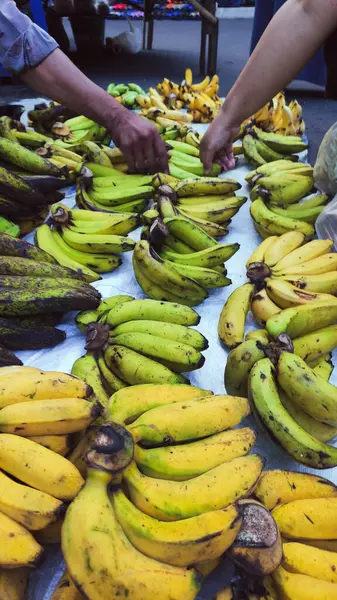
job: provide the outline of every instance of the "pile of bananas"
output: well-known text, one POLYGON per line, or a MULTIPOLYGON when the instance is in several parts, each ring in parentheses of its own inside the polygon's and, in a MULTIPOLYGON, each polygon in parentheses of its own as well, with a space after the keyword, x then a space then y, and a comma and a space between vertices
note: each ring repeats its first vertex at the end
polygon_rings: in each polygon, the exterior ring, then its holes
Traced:
POLYGON ((264 561, 272 571, 281 561, 281 549, 277 526, 267 509, 256 503, 240 499, 250 495, 258 482, 263 468, 263 460, 258 454, 248 454, 255 442, 255 435, 250 428, 234 429, 250 412, 248 400, 226 396, 212 396, 210 392, 192 387, 167 385, 124 388, 113 395, 106 410, 107 421, 99 428, 86 456, 87 464, 86 484, 67 512, 62 530, 62 549, 70 578, 90 600, 117 597, 120 593, 133 599, 148 600, 158 595, 164 600, 195 600, 205 575, 216 567, 222 554, 230 549, 231 558, 242 566, 244 549, 232 547, 234 540, 240 540, 250 556, 245 560, 261 570, 258 554, 247 539, 257 521, 269 524, 269 539, 274 543, 268 550, 270 558, 264 561))
POLYGON ((251 188, 251 196, 252 204, 250 210, 256 230, 264 238, 275 235, 279 235, 288 231, 300 231, 307 237, 312 237, 315 232, 314 225, 329 197, 325 194, 318 194, 306 199, 305 196, 313 191, 314 187, 313 170, 310 165, 301 163, 293 163, 286 160, 281 160, 258 167, 255 171, 250 172, 246 179, 251 188))
POLYGON ((37 246, 51 255, 59 264, 75 270, 80 270, 94 280, 99 279, 99 274, 113 271, 122 264, 122 259, 118 254, 133 250, 135 242, 126 235, 139 226, 139 214, 127 213, 110 213, 92 212, 76 209, 70 210, 65 205, 59 204, 53 206, 49 221, 37 229, 35 234, 37 246))
POLYGON ((240 133, 242 136, 246 129, 255 125, 262 130, 279 134, 285 136, 302 136, 305 131, 305 123, 302 117, 302 108, 297 100, 292 100, 287 107, 284 93, 280 92, 276 96, 254 115, 242 123, 240 133))
POLYGON ((219 78, 216 74, 211 79, 207 75, 202 82, 197 83, 193 83, 193 75, 191 69, 186 69, 185 74, 185 78, 180 85, 173 82, 165 78, 157 86, 157 90, 163 97, 162 101, 166 101, 168 105, 179 109, 185 107, 188 111, 188 116, 191 117, 191 121, 198 123, 208 123, 212 121, 218 113, 222 103, 218 95, 219 89, 219 78))
POLYGON ((118 84, 110 83, 107 88, 107 92, 125 107, 131 109, 136 109, 143 105, 139 101, 138 103, 138 98, 147 98, 146 92, 137 84, 133 83, 125 84, 118 84))
POLYGON ((87 283, 94 279, 82 270, 69 269, 63 266, 59 266, 50 254, 26 242, 1 233, 0 240, 0 342, 6 348, 1 350, 1 363, 6 364, 6 349, 12 350, 37 349, 54 346, 65 339, 65 333, 53 326, 62 319, 63 313, 74 310, 89 309, 94 309, 99 305, 100 295, 98 291, 87 283))
POLYGON ((208 342, 202 334, 190 327, 199 323, 200 317, 194 310, 181 304, 166 303, 148 299, 136 300, 131 296, 113 296, 102 301, 97 310, 80 312, 76 318, 77 325, 86 335, 86 348, 90 353, 75 362, 72 372, 92 386, 97 397, 104 403, 100 396, 102 384, 108 395, 128 385, 135 385, 143 383, 184 383, 189 381, 181 373, 192 371, 201 368, 205 360, 201 352, 208 348, 208 342))
POLYGON ((242 150, 244 155, 248 162, 256 168, 275 161, 285 160, 297 162, 298 158, 297 154, 307 149, 309 145, 299 137, 295 136, 283 136, 277 133, 264 131, 254 126, 246 130, 243 136, 242 143, 242 150))

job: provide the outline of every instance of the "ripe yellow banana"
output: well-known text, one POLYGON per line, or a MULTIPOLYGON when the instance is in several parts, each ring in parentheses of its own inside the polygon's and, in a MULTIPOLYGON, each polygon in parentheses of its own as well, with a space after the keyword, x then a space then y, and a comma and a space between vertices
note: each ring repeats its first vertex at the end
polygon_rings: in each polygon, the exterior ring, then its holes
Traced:
POLYGON ((337 538, 337 523, 335 518, 337 503, 337 498, 324 498, 301 499, 293 501, 274 509, 272 513, 280 529, 281 534, 288 539, 295 539, 300 538, 303 540, 309 539, 328 540, 333 540, 337 538))
POLYGON ((247 340, 242 343, 236 348, 231 351, 228 356, 225 368, 224 382, 227 393, 236 395, 247 398, 248 396, 248 380, 251 369, 255 363, 265 357, 264 348, 268 343, 268 337, 264 336, 262 340, 247 340))
POLYGON ((251 341, 249 340, 259 341, 263 344, 268 343, 269 339, 268 333, 266 329, 259 329, 255 330, 248 331, 245 337, 245 341, 251 341))
POLYGON ((191 178, 180 181, 175 187, 175 191, 179 197, 183 197, 203 195, 215 195, 232 193, 241 188, 240 184, 234 180, 227 178, 211 178, 207 177, 199 178, 192 178, 191 178))
POLYGON ((288 600, 337 600, 337 584, 322 581, 306 575, 291 573, 280 566, 276 570, 272 576, 278 594, 281 598, 285 598, 288 600))
POLYGON ((253 454, 237 458, 218 466, 199 476, 185 482, 171 481, 147 477, 139 472, 134 462, 124 471, 124 478, 132 501, 137 507, 148 515, 163 521, 175 521, 198 515, 207 512, 227 507, 235 501, 251 494, 258 480, 263 468, 264 460, 258 455, 253 454), (226 487, 222 484, 226 480, 226 487))
POLYGON ((283 505, 296 500, 318 498, 322 498, 337 497, 337 487, 331 482, 321 477, 307 473, 302 473, 293 471, 277 470, 270 470, 262 473, 256 488, 254 494, 259 501, 270 510, 272 510, 279 505, 283 505))
POLYGON ((77 432, 86 429, 90 424, 94 420, 98 417, 101 411, 101 405, 92 403, 82 399, 72 398, 48 400, 41 400, 31 401, 9 405, 0 411, 0 431, 3 433, 14 433, 18 435, 27 437, 43 435, 60 435, 77 432))
POLYGON ((304 305, 286 309, 271 317, 267 320, 266 328, 271 336, 275 337, 284 332, 288 334, 291 338, 296 338, 336 323, 337 317, 337 303, 321 302, 315 301, 304 305))
POLYGON ((283 405, 285 407, 289 414, 298 425, 313 437, 322 442, 327 443, 337 436, 337 428, 321 422, 311 416, 294 404, 281 389, 280 391, 280 398, 283 405))
POLYGON ((111 479, 111 473, 92 468, 88 470, 87 483, 67 512, 62 531, 62 550, 71 577, 81 591, 92 600, 100 600, 107 598, 117 600, 122 596, 140 600, 154 600, 157 596, 164 600, 193 600, 197 595, 200 585, 196 571, 171 566, 147 557, 138 551, 129 541, 118 522, 107 493, 107 486, 111 479))
POLYGON ((337 294, 337 271, 330 271, 332 272, 325 273, 321 275, 295 275, 295 274, 282 277, 280 278, 290 282, 297 287, 297 288, 315 293, 315 292, 322 293, 326 293, 330 294, 335 295, 337 294))
POLYGON ((312 361, 322 358, 327 353, 331 352, 337 345, 337 325, 333 325, 321 329, 293 340, 295 354, 308 363, 309 362, 312 369, 312 361))
POLYGON ((19 480, 34 488, 47 493, 58 499, 65 500, 72 500, 80 490, 83 484, 83 479, 78 471, 67 459, 32 441, 19 436, 8 434, 0 434, 0 468, 19 480))
POLYGON ((72 581, 67 570, 66 570, 59 582, 52 596, 51 595, 51 600, 80 600, 84 597, 75 586, 72 581))
POLYGON ((6 569, 0 569, 0 597, 4 600, 25 600, 26 596, 29 573, 29 568, 24 568, 6 569))
POLYGON ((271 299, 268 295, 265 288, 260 290, 253 296, 251 306, 251 310, 256 321, 260 324, 264 326, 273 316, 281 312, 281 310, 271 299))
POLYGON ((238 507, 234 504, 221 511, 213 511, 183 520, 172 522, 159 521, 141 512, 125 495, 123 491, 119 489, 111 494, 111 500, 117 519, 133 546, 145 555, 168 564, 182 567, 189 566, 201 560, 211 560, 219 557, 230 547, 241 527, 241 520, 238 507))
POLYGON ((305 238, 303 234, 298 231, 289 231, 278 238, 266 251, 264 257, 264 262, 270 267, 272 267, 278 263, 286 256, 298 248, 303 244, 305 238))
POLYGON ((265 256, 268 249, 271 248, 275 241, 276 242, 279 238, 276 236, 271 236, 267 238, 257 247, 257 248, 250 257, 246 263, 246 265, 247 269, 249 265, 255 262, 265 262, 265 256))
POLYGON ((0 375, 0 408, 13 404, 36 400, 66 398, 88 398, 92 392, 92 388, 78 378, 71 375, 55 372, 45 372, 38 370, 26 372, 27 367, 19 367, 13 377, 13 370, 0 375))
POLYGON ((269 297, 276 305, 283 309, 295 306, 307 304, 311 302, 327 302, 332 304, 337 302, 336 298, 330 294, 312 293, 309 291, 305 291, 301 290, 287 281, 286 280, 274 279, 265 279, 266 290, 269 297))
POLYGON ((125 388, 116 392, 110 399, 106 415, 108 419, 114 422, 122 424, 128 424, 133 422, 141 415, 149 410, 160 406, 211 396, 212 392, 196 387, 187 385, 161 384, 143 384, 125 388))
POLYGON ((145 413, 130 425, 129 429, 135 440, 140 442, 145 446, 155 446, 180 442, 202 438, 230 428, 240 423, 251 411, 247 400, 242 398, 222 395, 216 395, 204 398, 176 403, 151 409, 145 413))
POLYGON ((291 252, 287 255, 282 258, 275 266, 275 271, 281 272, 285 269, 292 268, 324 255, 330 252, 333 245, 333 242, 330 240, 314 240, 291 252))
POLYGON ((288 276, 293 274, 300 275, 315 275, 322 274, 337 270, 337 253, 328 253, 321 256, 303 263, 294 265, 280 270, 277 264, 276 268, 272 270, 273 276, 288 276))
POLYGON ((21 525, 3 513, 0 513, 0 534, 3 542, 0 549, 0 566, 6 568, 11 569, 28 566, 35 567, 40 563, 43 553, 43 549, 34 538, 30 532, 21 525))
MULTIPOLYGON (((303 234, 307 239, 313 236, 315 232, 313 225, 296 219, 281 216, 274 213, 266 206, 263 200, 260 198, 253 201, 250 208, 250 213, 254 221, 264 228, 268 228, 271 235, 279 235, 291 231, 297 231, 303 234)), ((278 202, 282 203, 282 199, 278 202)))
POLYGON ((337 583, 337 553, 325 551, 308 545, 295 542, 291 542, 283 544, 283 559, 282 564, 287 570, 293 573, 298 573, 310 576, 314 578, 332 583, 337 583))
POLYGON ((72 440, 70 434, 65 434, 63 435, 51 435, 33 436, 29 438, 33 441, 63 456, 67 455, 71 449, 72 445, 72 440))
POLYGON ((145 449, 140 446, 135 445, 135 459, 140 470, 146 475, 158 478, 179 481, 184 481, 200 475, 221 464, 248 453, 254 445, 256 436, 251 428, 240 428, 221 432, 201 440, 174 446, 168 446, 157 448, 145 449))
POLYGON ((298 407, 306 412, 315 419, 322 422, 337 427, 337 391, 336 387, 317 375, 302 359, 293 354, 285 352, 282 353, 278 362, 277 375, 278 382, 290 400, 298 407))
POLYGON ((225 304, 220 315, 218 326, 218 334, 221 341, 228 347, 233 348, 240 344, 244 338, 244 331, 246 319, 250 306, 251 299, 254 291, 254 284, 247 283, 237 288, 231 295, 230 295, 225 304))

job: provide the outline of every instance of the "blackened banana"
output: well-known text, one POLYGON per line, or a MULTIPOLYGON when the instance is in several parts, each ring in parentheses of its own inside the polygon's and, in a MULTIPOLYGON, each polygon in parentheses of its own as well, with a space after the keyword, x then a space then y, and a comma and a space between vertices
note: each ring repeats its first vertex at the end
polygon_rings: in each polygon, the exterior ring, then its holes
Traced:
POLYGON ((11 366, 19 366, 23 365, 22 361, 17 357, 9 349, 1 344, 0 345, 0 367, 11 366))
MULTIPOLYGON (((56 265, 57 261, 49 254, 40 248, 21 239, 17 239, 4 233, 0 233, 0 256, 7 256, 18 257, 51 264, 56 265)), ((58 276, 55 272, 54 276, 58 276)), ((29 273, 25 273, 27 276, 29 273)), ((72 274, 68 275, 72 277, 72 274)))
POLYGON ((53 265, 39 261, 19 257, 7 256, 1 256, 1 249, 0 252, 0 274, 3 275, 26 276, 35 277, 48 277, 73 278, 85 281, 86 279, 84 274, 59 265, 53 265))
POLYGON ((34 189, 23 180, 23 178, 0 166, 0 193, 4 194, 29 206, 43 205, 48 203, 48 201, 44 195, 39 190, 34 189))
MULTIPOLYGON (((44 348, 53 347, 66 339, 66 332, 51 326, 45 325, 28 326, 24 324, 24 318, 21 325, 19 320, 0 318, 0 343, 5 345, 6 349, 15 350, 36 350, 44 348)), ((7 356, 3 356, 0 344, 0 366, 4 366, 4 364, 21 364, 21 362, 11 362, 3 363, 7 356)))
POLYGON ((0 316, 24 316, 48 313, 51 311, 60 310, 66 312, 76 310, 96 309, 100 303, 97 298, 82 293, 75 290, 61 290, 57 288, 50 290, 35 292, 13 289, 4 291, 0 289, 0 316))

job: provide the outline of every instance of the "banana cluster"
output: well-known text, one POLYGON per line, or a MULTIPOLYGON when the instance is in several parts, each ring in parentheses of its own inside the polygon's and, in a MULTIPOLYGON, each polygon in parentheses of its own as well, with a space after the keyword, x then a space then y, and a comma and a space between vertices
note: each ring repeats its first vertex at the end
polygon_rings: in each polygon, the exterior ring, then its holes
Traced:
POLYGON ((243 135, 247 128, 250 128, 255 125, 259 128, 265 131, 279 134, 285 136, 302 136, 305 131, 305 123, 302 117, 302 108, 297 100, 292 100, 287 106, 284 93, 280 92, 269 102, 261 109, 251 117, 244 121, 241 126, 240 134, 243 135))
POLYGON ((99 305, 100 295, 98 291, 87 283, 98 278, 83 272, 82 268, 77 270, 58 265, 53 257, 48 253, 35 246, 1 232, 0 237, 0 323, 1 365, 18 364, 18 359, 11 354, 11 350, 39 349, 54 346, 65 339, 65 333, 53 326, 62 319, 63 313, 70 311, 82 309, 94 309, 99 305))
POLYGON ((247 129, 242 139, 242 145, 243 153, 248 162, 256 168, 275 161, 284 160, 289 160, 297 162, 298 158, 297 154, 307 149, 308 145, 306 142, 302 141, 301 137, 286 135, 288 136, 281 135, 277 133, 266 132, 254 126, 250 129, 247 129))
POLYGON ((90 212, 78 209, 70 210, 63 204, 54 205, 49 223, 39 227, 36 232, 36 241, 39 247, 53 256, 59 264, 75 270, 80 270, 87 275, 95 279, 99 279, 98 273, 105 273, 113 271, 123 262, 118 254, 130 251, 134 248, 135 242, 126 235, 139 226, 139 215, 134 213, 118 213, 90 212))
MULTIPOLYGON (((164 600, 195 600, 204 576, 215 568, 220 558, 240 535, 247 540, 247 527, 256 522, 257 512, 268 515, 273 544, 275 567, 281 560, 279 537, 276 523, 262 505, 240 499, 251 494, 261 475, 264 461, 256 454, 249 454, 256 437, 250 428, 234 429, 250 412, 248 401, 228 396, 212 396, 210 391, 183 385, 139 385, 120 390, 111 397, 106 412, 107 421, 100 428, 86 455, 88 468, 85 486, 67 512, 62 530, 62 548, 68 571, 67 575, 90 600, 119 597, 120 593, 134 599, 149 600, 157 594, 164 600)), ((233 559, 243 563, 242 550, 233 550, 233 559)))
POLYGON ((283 541, 283 554, 282 563, 271 575, 272 590, 267 598, 276 599, 287 597, 291 600, 308 600, 321 599, 332 600, 337 597, 337 579, 336 574, 337 548, 335 524, 335 514, 337 503, 337 490, 335 485, 321 477, 309 474, 275 470, 263 473, 255 491, 256 497, 271 511, 278 525, 283 541))
POLYGON ((199 123, 209 123, 215 118, 221 107, 222 103, 218 95, 219 89, 219 79, 218 75, 214 75, 211 80, 208 75, 200 83, 193 83, 193 75, 191 69, 186 69, 185 74, 185 78, 180 85, 176 84, 165 78, 157 86, 158 91, 169 105, 178 108, 187 108, 189 116, 193 122, 199 123))
POLYGON ((45 372, 31 367, 14 366, 0 368, 0 387, 1 393, 0 416, 0 530, 3 543, 0 550, 0 598, 24 599, 28 575, 27 567, 33 568, 39 566, 44 552, 40 540, 44 531, 59 523, 68 505, 82 488, 84 481, 79 471, 65 456, 74 444, 74 431, 83 435, 85 429, 97 415, 97 405, 90 386, 73 376, 57 372, 45 372))
POLYGON ((107 92, 125 107, 131 109, 136 109, 143 105, 141 102, 143 98, 149 99, 146 93, 138 84, 133 83, 125 84, 118 84, 110 83, 107 88, 107 92))
POLYGON ((205 360, 201 352, 209 347, 206 338, 198 331, 189 327, 199 323, 200 317, 194 310, 181 304, 146 299, 136 300, 130 296, 114 296, 103 301, 96 311, 84 311, 77 315, 76 322, 81 331, 86 332, 88 354, 75 362, 72 372, 92 386, 102 404, 107 404, 102 386, 109 395, 126 386, 149 383, 184 383, 189 381, 181 374, 201 368, 205 360))

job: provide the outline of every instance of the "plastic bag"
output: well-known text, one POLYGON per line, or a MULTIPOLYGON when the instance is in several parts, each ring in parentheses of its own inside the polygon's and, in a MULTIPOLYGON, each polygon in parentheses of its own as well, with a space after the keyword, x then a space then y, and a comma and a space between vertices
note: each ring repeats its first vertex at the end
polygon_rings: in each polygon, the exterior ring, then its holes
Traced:
POLYGON ((328 238, 334 241, 334 250, 337 251, 337 194, 336 194, 319 216, 316 222, 315 226, 318 237, 322 239, 326 239, 328 238))
POLYGON ((142 35, 140 29, 133 24, 129 19, 127 19, 130 31, 126 31, 112 38, 106 38, 106 43, 109 48, 115 48, 123 51, 130 54, 136 54, 141 50, 142 46, 142 35))
POLYGON ((316 162, 314 168, 314 174, 315 184, 321 191, 331 195, 337 194, 337 121, 328 131, 325 135, 320 146, 316 162))

